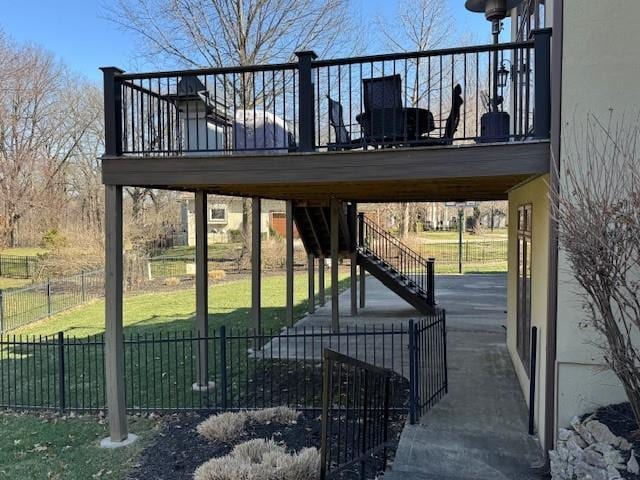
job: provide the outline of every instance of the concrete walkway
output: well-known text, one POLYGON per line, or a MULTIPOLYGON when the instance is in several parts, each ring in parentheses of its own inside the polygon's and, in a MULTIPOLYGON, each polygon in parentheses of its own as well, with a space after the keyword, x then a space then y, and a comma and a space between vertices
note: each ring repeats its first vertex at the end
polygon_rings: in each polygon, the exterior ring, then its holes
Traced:
MULTIPOLYGON (((384 480, 526 480, 539 478, 531 473, 529 466, 541 459, 541 451, 536 440, 527 434, 527 412, 525 403, 506 349, 506 275, 436 276, 436 300, 447 312, 449 379, 449 394, 422 418, 419 425, 407 425, 402 434, 395 459, 384 480)), ((349 292, 340 296, 341 326, 396 324, 406 323, 410 318, 419 318, 419 313, 373 278, 367 278, 367 305, 356 318, 349 316, 349 292)), ((328 327, 330 323, 330 304, 299 322, 296 326, 328 327)))

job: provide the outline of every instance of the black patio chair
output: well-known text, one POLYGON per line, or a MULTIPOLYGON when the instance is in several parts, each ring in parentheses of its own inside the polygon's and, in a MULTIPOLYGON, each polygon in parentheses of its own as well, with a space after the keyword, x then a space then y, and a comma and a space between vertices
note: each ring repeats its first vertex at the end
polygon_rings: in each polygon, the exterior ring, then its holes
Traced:
POLYGON ((449 116, 447 117, 444 129, 440 128, 443 132, 442 136, 433 138, 427 137, 419 141, 417 145, 424 146, 451 145, 453 141, 453 138, 459 124, 460 116, 460 109, 464 101, 461 95, 462 91, 462 87, 458 84, 453 88, 452 97, 451 110, 449 116))
POLYGON ((329 151, 356 149, 364 146, 362 138, 352 139, 346 126, 343 119, 343 108, 340 102, 334 100, 327 96, 329 104, 329 121, 334 130, 336 143, 328 143, 327 147, 329 151))
POLYGON ((363 88, 364 113, 357 116, 357 120, 362 126, 366 143, 376 143, 401 140, 406 138, 406 117, 402 100, 402 80, 399 74, 372 78, 362 80, 363 88))

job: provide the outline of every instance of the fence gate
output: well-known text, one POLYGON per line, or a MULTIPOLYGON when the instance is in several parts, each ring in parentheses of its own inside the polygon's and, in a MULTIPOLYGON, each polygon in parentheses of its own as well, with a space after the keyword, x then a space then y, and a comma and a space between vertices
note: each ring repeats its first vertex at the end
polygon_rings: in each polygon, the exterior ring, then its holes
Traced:
POLYGON ((446 314, 444 310, 440 310, 435 316, 422 320, 409 322, 410 387, 410 423, 415 424, 418 420, 444 397, 448 390, 446 331, 446 314))

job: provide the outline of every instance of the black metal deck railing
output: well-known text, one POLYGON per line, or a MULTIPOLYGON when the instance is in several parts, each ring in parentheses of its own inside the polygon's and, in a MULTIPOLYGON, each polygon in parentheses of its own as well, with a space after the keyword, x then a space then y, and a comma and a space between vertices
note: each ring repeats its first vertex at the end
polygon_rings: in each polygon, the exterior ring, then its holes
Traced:
POLYGON ((458 143, 521 141, 532 138, 548 138, 550 110, 550 29, 532 33, 532 39, 522 42, 327 60, 318 60, 313 52, 297 52, 297 62, 283 64, 135 74, 125 73, 115 68, 104 68, 105 89, 106 155, 177 155, 277 153, 435 145, 458 143))

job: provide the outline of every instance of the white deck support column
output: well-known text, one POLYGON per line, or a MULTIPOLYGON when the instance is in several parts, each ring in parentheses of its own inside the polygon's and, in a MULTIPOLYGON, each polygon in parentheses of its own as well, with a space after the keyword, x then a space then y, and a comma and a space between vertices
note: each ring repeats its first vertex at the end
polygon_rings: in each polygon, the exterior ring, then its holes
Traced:
POLYGON ((256 332, 260 332, 261 328, 261 199, 257 197, 253 197, 251 204, 252 240, 251 265, 252 272, 251 293, 251 328, 256 332))
POLYGON ((122 186, 110 185, 105 185, 105 363, 107 404, 109 423, 110 443, 115 445, 126 442, 129 436, 127 426, 125 394, 124 348, 123 325, 123 223, 122 200, 122 186))
POLYGON ((287 200, 286 203, 285 224, 286 258, 286 263, 285 267, 286 271, 286 297, 285 301, 286 307, 286 324, 289 326, 293 326, 294 318, 293 312, 294 296, 294 268, 293 221, 293 204, 291 200, 287 200))
POLYGON ((331 324, 334 332, 339 331, 339 278, 338 274, 339 248, 339 239, 340 217, 342 213, 342 203, 339 199, 331 198, 330 233, 331 259, 331 291, 332 311, 331 324))
POLYGON ((195 390, 206 390, 213 386, 208 377, 208 343, 207 339, 209 332, 208 315, 208 215, 207 194, 203 191, 196 191, 194 204, 195 210, 195 227, 196 239, 195 258, 196 276, 195 280, 196 298, 196 329, 198 336, 205 339, 199 341, 198 350, 197 375, 197 383, 193 386, 195 390))
MULTIPOLYGON (((359 306, 361 309, 365 308, 366 290, 366 273, 364 265, 360 263, 359 268, 360 281, 359 302, 359 306)), ((365 240, 364 213, 357 213, 357 239, 359 245, 364 246, 365 240)))
POLYGON ((315 270, 314 266, 315 262, 315 257, 313 254, 309 254, 308 257, 308 313, 311 314, 315 313, 315 270))
POLYGON ((326 301, 325 284, 325 258, 323 255, 318 258, 318 273, 319 295, 319 305, 324 306, 326 301))

